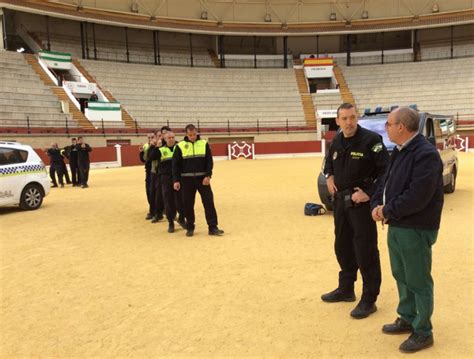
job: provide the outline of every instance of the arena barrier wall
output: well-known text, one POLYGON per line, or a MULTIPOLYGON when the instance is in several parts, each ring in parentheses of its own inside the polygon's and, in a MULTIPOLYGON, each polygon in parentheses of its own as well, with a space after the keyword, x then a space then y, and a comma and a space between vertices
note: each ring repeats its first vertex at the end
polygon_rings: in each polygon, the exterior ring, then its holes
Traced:
MULTIPOLYGON (((304 156, 322 156, 325 151, 326 145, 325 140, 321 141, 309 141, 277 142, 253 143, 255 151, 252 158, 256 159, 304 156)), ((90 154, 91 164, 91 168, 104 168, 142 165, 139 156, 139 145, 115 145, 106 147, 95 147, 90 154)), ((217 143, 210 144, 213 155, 216 160, 222 160, 229 159, 229 145, 232 146, 232 143, 217 143)), ((474 135, 462 136, 463 144, 469 148, 458 148, 462 151, 471 151, 474 147, 474 135)), ((46 165, 49 165, 49 159, 45 152, 45 149, 34 149, 38 154, 46 165)))

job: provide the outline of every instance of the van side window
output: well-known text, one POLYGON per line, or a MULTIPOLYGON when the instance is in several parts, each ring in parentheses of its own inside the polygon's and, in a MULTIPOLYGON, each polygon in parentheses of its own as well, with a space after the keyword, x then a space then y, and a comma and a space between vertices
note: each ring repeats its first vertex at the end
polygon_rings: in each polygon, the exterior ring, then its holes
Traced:
POLYGON ((28 152, 26 151, 16 149, 6 148, 0 148, 0 165, 8 165, 21 163, 25 163, 27 160, 28 156, 28 152))

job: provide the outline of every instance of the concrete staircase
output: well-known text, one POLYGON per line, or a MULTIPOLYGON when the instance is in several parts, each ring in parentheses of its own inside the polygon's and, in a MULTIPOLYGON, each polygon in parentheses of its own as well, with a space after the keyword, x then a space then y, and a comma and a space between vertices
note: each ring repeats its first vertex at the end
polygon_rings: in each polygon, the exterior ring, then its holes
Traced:
POLYGON ((305 119, 307 125, 312 127, 316 127, 316 114, 315 116, 316 109, 313 102, 311 94, 309 93, 305 75, 303 69, 294 69, 296 80, 298 87, 300 95, 304 113, 305 119))
MULTIPOLYGON (((88 81, 92 83, 96 83, 96 84, 109 101, 114 102, 119 102, 115 98, 109 91, 102 88, 96 80, 82 65, 77 59, 73 59, 73 63, 76 67, 84 76, 88 81)), ((121 105, 122 120, 127 128, 134 128, 139 127, 136 122, 126 110, 121 105)))
POLYGON ((62 87, 56 86, 49 76, 45 73, 43 69, 39 63, 35 55, 31 54, 24 54, 25 59, 30 65, 46 86, 50 88, 52 93, 61 101, 67 102, 69 105, 69 110, 72 115, 73 119, 77 122, 78 126, 88 130, 91 130, 95 128, 93 125, 75 105, 70 99, 62 87))
POLYGON ((340 94, 343 102, 353 104, 357 111, 357 108, 355 100, 344 77, 343 73, 340 67, 335 63, 334 64, 333 71, 336 78, 338 85, 339 83, 340 94))

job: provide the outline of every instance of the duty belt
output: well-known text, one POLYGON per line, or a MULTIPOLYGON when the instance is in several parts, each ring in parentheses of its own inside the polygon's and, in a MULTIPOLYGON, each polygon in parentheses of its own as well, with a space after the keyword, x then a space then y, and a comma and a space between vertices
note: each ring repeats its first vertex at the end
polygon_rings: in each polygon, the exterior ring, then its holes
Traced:
POLYGON ((196 172, 192 173, 183 173, 182 172, 181 177, 196 177, 205 176, 208 174, 205 172, 196 172))

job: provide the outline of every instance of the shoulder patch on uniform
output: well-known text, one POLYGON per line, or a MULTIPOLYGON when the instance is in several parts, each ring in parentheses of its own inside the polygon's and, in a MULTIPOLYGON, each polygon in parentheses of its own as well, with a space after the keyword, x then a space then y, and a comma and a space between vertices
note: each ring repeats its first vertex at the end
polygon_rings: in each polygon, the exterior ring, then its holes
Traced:
POLYGON ((376 153, 377 153, 383 150, 383 145, 382 143, 378 143, 374 145, 371 150, 376 153))

